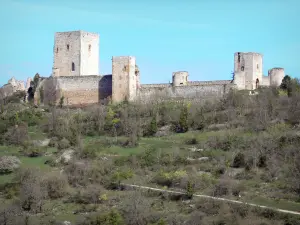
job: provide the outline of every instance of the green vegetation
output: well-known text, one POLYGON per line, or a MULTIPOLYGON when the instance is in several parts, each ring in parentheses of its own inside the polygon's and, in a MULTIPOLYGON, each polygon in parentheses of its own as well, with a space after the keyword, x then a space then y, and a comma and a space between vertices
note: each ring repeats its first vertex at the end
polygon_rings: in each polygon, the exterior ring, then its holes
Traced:
POLYGON ((1 102, 0 125, 0 199, 3 203, 0 207, 0 224, 61 224, 65 221, 78 225, 98 224, 115 225, 136 224, 143 225, 182 224, 275 224, 299 225, 300 217, 258 208, 199 198, 194 194, 202 194, 269 206, 287 210, 300 211, 300 152, 298 148, 300 141, 300 105, 299 81, 285 77, 280 89, 262 88, 258 90, 259 94, 251 96, 244 92, 232 91, 221 100, 195 103, 153 102, 146 105, 125 102, 117 105, 97 105, 80 109, 72 109, 65 106, 62 98, 58 106, 34 106, 30 103, 26 105, 15 99, 22 97, 19 93, 1 102), (178 191, 184 194, 178 194, 133 189, 123 184, 133 184, 178 191))

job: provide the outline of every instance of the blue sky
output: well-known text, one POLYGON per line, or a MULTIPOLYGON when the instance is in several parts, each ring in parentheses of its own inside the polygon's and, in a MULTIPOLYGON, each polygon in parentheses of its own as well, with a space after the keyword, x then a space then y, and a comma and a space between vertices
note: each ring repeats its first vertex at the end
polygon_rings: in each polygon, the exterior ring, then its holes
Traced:
POLYGON ((100 74, 111 74, 111 56, 130 55, 135 56, 141 71, 141 83, 165 83, 171 81, 172 71, 185 70, 189 71, 190 80, 211 80, 230 79, 233 68, 233 53, 239 51, 261 52, 264 56, 264 75, 271 67, 284 67, 287 74, 297 77, 300 70, 299 56, 300 48, 300 0, 294 0, 179 0, 175 1, 167 0, 157 0, 145 1, 138 0, 30 0, 0 0, 1 54, 0 59, 0 85, 5 84, 10 77, 14 76, 22 81, 38 72, 43 76, 50 76, 53 60, 52 56, 55 32, 78 30, 100 33, 100 74))

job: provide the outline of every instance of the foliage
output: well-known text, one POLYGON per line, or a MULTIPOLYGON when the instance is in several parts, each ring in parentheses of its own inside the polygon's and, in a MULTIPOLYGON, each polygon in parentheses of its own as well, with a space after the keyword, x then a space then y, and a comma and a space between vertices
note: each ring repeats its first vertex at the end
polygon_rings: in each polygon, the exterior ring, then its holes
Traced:
POLYGON ((61 96, 59 103, 59 107, 62 108, 64 104, 64 96, 61 96))

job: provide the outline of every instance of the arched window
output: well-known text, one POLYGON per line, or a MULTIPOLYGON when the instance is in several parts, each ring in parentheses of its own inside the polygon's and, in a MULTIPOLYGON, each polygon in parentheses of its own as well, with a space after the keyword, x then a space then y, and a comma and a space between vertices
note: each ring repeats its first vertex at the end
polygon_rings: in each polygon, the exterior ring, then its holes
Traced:
POLYGON ((256 82, 256 90, 259 86, 259 79, 257 77, 256 82))
POLYGON ((72 64, 72 71, 75 71, 75 65, 73 61, 72 64))
POLYGON ((90 52, 91 50, 91 44, 89 44, 88 49, 90 52))
POLYGON ((241 71, 244 71, 244 66, 242 66, 241 69, 241 71))
POLYGON ((67 50, 69 50, 69 44, 67 44, 67 50))

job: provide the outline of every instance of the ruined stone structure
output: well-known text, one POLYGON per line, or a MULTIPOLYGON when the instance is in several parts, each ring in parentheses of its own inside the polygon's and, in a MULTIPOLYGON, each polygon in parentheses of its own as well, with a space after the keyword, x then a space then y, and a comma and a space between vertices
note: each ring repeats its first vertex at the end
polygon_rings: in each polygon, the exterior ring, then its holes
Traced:
MULTIPOLYGON (((125 101, 137 101, 146 102, 152 99, 164 98, 179 99, 194 99, 199 100, 203 99, 218 98, 224 96, 230 89, 235 88, 242 90, 254 90, 261 86, 279 86, 285 74, 283 68, 274 68, 269 71, 268 76, 263 76, 263 57, 260 53, 244 52, 238 52, 234 54, 234 78, 231 80, 209 81, 188 81, 189 73, 185 71, 172 72, 172 83, 160 84, 140 84, 140 70, 136 64, 136 58, 132 56, 116 56, 112 57, 112 74, 104 75, 99 75, 99 34, 80 31, 72 31, 70 32, 60 32, 55 34, 55 38, 53 52, 54 56, 52 76, 40 79, 35 95, 35 102, 52 103, 57 103, 61 97, 64 97, 64 104, 69 105, 82 105, 103 102, 111 100, 115 103, 125 101), (42 95, 39 91, 43 91, 42 95)), ((13 81, 9 81, 11 86, 16 85, 13 81)))
POLYGON ((254 90, 261 86, 280 86, 281 82, 285 75, 283 68, 274 68, 268 71, 268 76, 263 76, 263 55, 258 53, 248 52, 242 53, 244 52, 237 52, 234 56, 234 83, 237 89, 244 90, 244 89, 249 90, 254 90))
POLYGON ((18 91, 26 91, 26 90, 25 86, 24 81, 19 81, 12 77, 8 82, 7 84, 0 88, 0 98, 4 98, 10 96, 14 93, 18 91))

